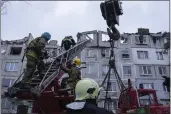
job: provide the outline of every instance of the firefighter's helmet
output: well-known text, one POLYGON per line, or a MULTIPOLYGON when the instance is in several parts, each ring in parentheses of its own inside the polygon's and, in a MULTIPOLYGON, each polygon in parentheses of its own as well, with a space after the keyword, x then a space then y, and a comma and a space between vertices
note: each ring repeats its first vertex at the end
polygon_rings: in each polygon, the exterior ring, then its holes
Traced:
POLYGON ((40 36, 46 39, 47 41, 51 39, 51 34, 47 32, 45 32, 40 36))
POLYGON ((74 100, 79 100, 94 99, 98 99, 99 94, 101 89, 98 84, 97 82, 92 79, 88 78, 85 78, 79 81, 78 82, 76 85, 75 89, 76 99, 74 100))
POLYGON ((74 65, 75 64, 78 66, 82 65, 81 64, 81 60, 79 58, 75 58, 77 59, 74 59, 73 63, 74 61, 74 65))

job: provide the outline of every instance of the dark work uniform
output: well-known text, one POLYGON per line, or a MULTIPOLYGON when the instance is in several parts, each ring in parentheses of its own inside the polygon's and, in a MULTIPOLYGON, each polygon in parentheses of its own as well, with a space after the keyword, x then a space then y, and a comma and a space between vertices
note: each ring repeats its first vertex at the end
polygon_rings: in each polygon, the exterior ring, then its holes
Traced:
POLYGON ((75 40, 71 37, 73 36, 68 36, 70 37, 65 37, 62 41, 61 47, 65 47, 64 48, 66 51, 70 49, 72 45, 73 46, 76 45, 75 40))
POLYGON ((73 106, 74 107, 70 106, 72 107, 70 108, 66 106, 67 110, 66 110, 65 114, 115 114, 111 111, 109 111, 103 108, 101 108, 93 104, 87 103, 85 103, 85 104, 82 109, 82 104, 78 103, 79 104, 76 103, 75 107, 73 106), (77 107, 79 108, 76 108, 77 107))

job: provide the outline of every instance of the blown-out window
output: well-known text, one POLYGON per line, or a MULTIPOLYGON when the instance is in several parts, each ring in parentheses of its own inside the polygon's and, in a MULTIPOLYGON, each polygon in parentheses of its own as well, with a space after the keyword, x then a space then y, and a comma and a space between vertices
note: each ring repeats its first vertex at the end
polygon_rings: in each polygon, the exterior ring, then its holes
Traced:
POLYGON ((11 47, 10 55, 20 55, 22 50, 22 47, 11 47))

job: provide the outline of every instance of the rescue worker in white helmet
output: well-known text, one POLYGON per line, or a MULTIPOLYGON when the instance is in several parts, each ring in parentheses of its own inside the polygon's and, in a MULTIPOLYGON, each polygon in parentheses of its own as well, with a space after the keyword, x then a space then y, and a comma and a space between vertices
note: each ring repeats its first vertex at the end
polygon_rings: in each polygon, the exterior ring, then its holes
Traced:
POLYGON ((74 59, 73 61, 71 60, 68 61, 65 67, 64 63, 62 66, 61 64, 61 68, 64 72, 68 73, 69 77, 66 81, 67 81, 67 86, 68 84, 70 88, 74 89, 77 83, 81 78, 81 75, 80 68, 77 67, 81 65, 81 60, 78 58, 74 59))
POLYGON ((113 114, 113 112, 111 111, 109 111, 103 108, 98 107, 97 102, 101 89, 96 81, 95 81, 92 79, 87 78, 80 80, 76 85, 75 89, 75 93, 76 97, 74 102, 71 103, 66 105, 66 114, 113 114))

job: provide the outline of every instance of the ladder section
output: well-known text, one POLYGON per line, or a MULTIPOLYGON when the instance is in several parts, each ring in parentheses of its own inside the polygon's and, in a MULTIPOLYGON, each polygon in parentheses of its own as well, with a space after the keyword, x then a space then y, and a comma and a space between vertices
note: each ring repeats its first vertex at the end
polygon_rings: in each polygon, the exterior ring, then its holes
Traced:
POLYGON ((68 61, 66 60, 71 60, 75 58, 73 57, 75 57, 85 48, 87 44, 91 42, 91 39, 87 39, 85 40, 80 42, 73 47, 67 51, 66 51, 55 58, 54 59, 52 63, 50 65, 48 69, 40 83, 34 88, 33 87, 31 91, 36 94, 39 95, 46 89, 46 87, 57 77, 61 70, 60 67, 61 64, 64 64, 68 61))

